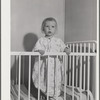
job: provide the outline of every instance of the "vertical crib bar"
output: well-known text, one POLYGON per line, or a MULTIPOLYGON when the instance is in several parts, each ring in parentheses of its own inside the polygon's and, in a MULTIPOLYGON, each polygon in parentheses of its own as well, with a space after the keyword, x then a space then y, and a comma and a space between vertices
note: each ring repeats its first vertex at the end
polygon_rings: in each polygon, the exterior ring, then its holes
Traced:
MULTIPOLYGON (((71 85, 71 56, 69 54, 69 62, 70 60, 69 65, 69 85, 71 85)), ((70 43, 70 52, 72 50, 71 45, 70 43)))
MULTIPOLYGON (((76 57, 76 86, 78 86, 78 67, 77 69, 78 65, 78 57, 76 57)), ((78 44, 76 44, 76 51, 78 54, 78 44)))
MULTIPOLYGON (((82 55, 80 58, 80 91, 82 88, 82 55)), ((80 53, 82 53, 82 42, 80 45, 80 53)), ((82 96, 81 91, 80 92, 80 100, 81 100, 82 96)))
POLYGON ((65 80, 64 82, 65 76, 64 77, 65 73, 64 72, 65 68, 64 70, 65 66, 65 61, 64 63, 65 57, 64 59, 65 56, 63 54, 63 56, 62 60, 63 58, 62 67, 63 65, 62 70, 62 78, 61 76, 62 80, 62 84, 64 84, 65 80))
MULTIPOLYGON (((80 58, 80 76, 79 74, 80 78, 80 85, 79 86, 81 91, 82 87, 82 55, 80 58)), ((80 100, 82 100, 82 95, 80 90, 80 100)))
POLYGON ((40 100, 40 55, 37 57, 39 57, 38 59, 39 61, 39 65, 38 67, 39 73, 38 72, 39 78, 38 82, 39 80, 38 87, 38 100, 40 100))
POLYGON ((72 53, 72 44, 70 44, 70 50, 72 53))
MULTIPOLYGON (((85 77, 86 71, 86 56, 84 56, 84 77, 83 81, 84 81, 83 85, 83 89, 85 89, 85 84, 86 86, 85 82, 85 79, 86 75, 85 77)), ((84 53, 86 53, 86 43, 84 43, 84 53)))
MULTIPOLYGON (((75 44, 73 42, 73 54, 75 51, 75 44)), ((74 62, 74 67, 75 65, 75 61, 74 62)), ((76 81, 74 80, 73 80, 74 82, 76 81)), ((74 60, 76 59, 72 59, 74 60)))
POLYGON ((64 100, 66 100, 66 85, 67 83, 66 72, 67 63, 68 57, 66 54, 64 57, 64 64, 65 62, 64 67, 64 75, 65 73, 64 77, 65 75, 64 84, 64 100))
POLYGON ((25 67, 24 63, 25 65, 24 59, 24 55, 23 57, 23 62, 22 60, 23 64, 23 68, 22 66, 23 70, 22 68, 23 72, 23 76, 22 78, 23 80, 23 85, 24 83, 24 65, 25 67))
POLYGON ((29 55, 29 79, 28 83, 29 81, 28 86, 28 100, 30 100, 30 83, 32 82, 30 80, 31 76, 30 78, 31 74, 31 55, 29 55))
POLYGON ((88 43, 88 53, 90 53, 90 43, 88 43))
POLYGON ((93 52, 95 52, 96 46, 95 48, 95 43, 93 43, 93 52))
POLYGON ((90 84, 89 86, 90 81, 89 83, 90 77, 89 73, 90 75, 90 70, 89 72, 90 68, 90 57, 88 55, 88 75, 87 80, 87 84, 88 96, 88 100, 89 100, 89 88, 90 84))
MULTIPOLYGON (((89 100, 89 93, 90 81, 90 56, 88 56, 88 70, 87 68, 88 72, 87 83, 88 96, 88 100, 89 100)), ((90 53, 90 43, 88 43, 88 53, 90 53)))
POLYGON ((18 74, 17 70, 17 66, 18 68, 17 63, 17 58, 15 54, 15 60, 16 72, 16 85, 17 83, 17 72, 18 74))
POLYGON ((75 52, 75 44, 73 42, 73 52, 75 52))
POLYGON ((76 56, 73 56, 73 60, 72 73, 72 100, 74 100, 74 64, 75 66, 74 57, 76 56))
POLYGON ((49 67, 50 59, 48 54, 48 68, 47 73, 48 73, 47 77, 48 75, 47 80, 47 100, 49 100, 49 67))
POLYGON ((20 83, 21 71, 21 55, 19 55, 19 75, 18 88, 18 100, 20 100, 20 85, 21 81, 20 83))
POLYGON ((79 51, 78 46, 79 46, 77 42, 76 47, 77 50, 75 51, 78 52, 79 51))
POLYGON ((65 60, 66 72, 66 85, 68 85, 68 70, 69 72, 68 67, 68 55, 65 55, 65 60))
POLYGON ((80 51, 82 54, 82 43, 80 43, 80 51))
POLYGON ((56 100, 58 100, 58 61, 57 63, 58 59, 58 55, 57 54, 56 61, 56 100))

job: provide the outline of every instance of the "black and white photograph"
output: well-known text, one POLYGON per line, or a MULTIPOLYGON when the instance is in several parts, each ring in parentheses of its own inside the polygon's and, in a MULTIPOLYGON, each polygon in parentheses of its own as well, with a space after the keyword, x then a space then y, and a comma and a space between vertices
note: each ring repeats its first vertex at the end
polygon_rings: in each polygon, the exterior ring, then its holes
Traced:
MULTIPOLYGON (((1 34, 8 33, 9 36, 4 35, 5 38, 1 39, 4 43, 8 37, 9 39, 8 46, 4 45, 8 49, 9 55, 8 53, 6 57, 6 50, 1 49, 2 53, 1 59, 5 59, 1 63, 5 61, 6 65, 5 70, 9 69, 8 75, 4 76, 8 79, 8 82, 3 83, 5 79, 2 81, 4 73, 2 71, 5 69, 1 68, 1 74, 3 74, 1 78, 1 87, 3 86, 7 87, 8 83, 8 92, 9 90, 8 96, 10 98, 5 100, 99 100, 98 97, 99 80, 98 76, 99 70, 98 59, 99 49, 98 51, 99 43, 98 36, 99 32, 98 25, 98 1, 100 0, 10 0, 9 11, 7 12, 9 20, 8 21, 8 28, 9 32, 3 31, 3 33, 1 34), (2 55, 4 53, 5 57, 2 55)), ((2 95, 3 92, 1 90, 1 99, 3 98, 2 95)))

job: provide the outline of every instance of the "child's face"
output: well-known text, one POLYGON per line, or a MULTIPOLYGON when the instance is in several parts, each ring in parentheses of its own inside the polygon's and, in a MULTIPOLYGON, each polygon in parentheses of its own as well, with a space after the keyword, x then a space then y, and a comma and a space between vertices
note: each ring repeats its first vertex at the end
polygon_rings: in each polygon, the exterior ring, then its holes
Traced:
POLYGON ((46 36, 53 36, 55 34, 57 26, 56 25, 55 21, 46 21, 45 25, 44 26, 44 32, 46 36))

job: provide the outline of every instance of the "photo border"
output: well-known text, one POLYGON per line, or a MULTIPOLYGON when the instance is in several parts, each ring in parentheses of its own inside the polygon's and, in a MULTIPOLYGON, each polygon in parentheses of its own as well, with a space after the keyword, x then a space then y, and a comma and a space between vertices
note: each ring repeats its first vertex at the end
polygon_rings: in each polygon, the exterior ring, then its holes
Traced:
MULTIPOLYGON (((1 47, 0 45, 1 49, 0 47, 1 53, 1 83, 0 81, 1 85, 0 89, 1 91, 1 100, 10 100, 10 57, 11 45, 10 47, 11 43, 10 45, 11 39, 10 40, 11 32, 11 27, 10 29, 11 24, 10 26, 11 20, 10 22, 11 18, 10 7, 11 7, 10 0, 2 0, 0 1, 1 5, 1 37, 0 35, 1 39, 0 37, 1 41, 1 47)), ((96 76, 96 100, 99 100, 99 0, 97 0, 97 62, 96 73, 97 71, 96 76)))

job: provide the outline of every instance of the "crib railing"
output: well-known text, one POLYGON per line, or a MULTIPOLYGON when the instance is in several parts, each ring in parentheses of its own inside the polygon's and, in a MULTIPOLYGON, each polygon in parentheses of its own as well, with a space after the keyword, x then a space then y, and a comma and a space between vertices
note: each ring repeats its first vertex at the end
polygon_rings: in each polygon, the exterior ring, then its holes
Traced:
MULTIPOLYGON (((49 69, 49 57, 51 56, 55 56, 57 59, 60 55, 61 57, 62 55, 63 59, 62 63, 64 67, 64 82, 63 80, 64 87, 62 91, 64 91, 64 100, 66 100, 66 92, 68 95, 67 87, 66 89, 67 85, 70 89, 71 87, 71 94, 68 94, 72 96, 72 100, 75 100, 75 93, 76 95, 75 89, 77 89, 79 97, 79 100, 84 100, 82 99, 83 97, 82 93, 85 92, 86 92, 86 100, 93 100, 93 96, 90 91, 90 85, 91 85, 90 81, 91 75, 90 77, 91 71, 90 73, 91 69, 91 66, 96 66, 96 62, 95 64, 96 58, 96 53, 92 52, 93 53, 89 52, 81 53, 75 52, 77 53, 72 52, 69 56, 64 53, 57 53, 52 52, 48 53, 48 52, 43 55, 43 56, 47 56, 48 62, 48 71, 49 69)), ((17 58, 18 62, 18 67, 20 68, 16 68, 16 84, 18 84, 18 100, 20 100, 20 93, 21 79, 22 81, 21 77, 22 73, 21 75, 22 70, 21 65, 25 62, 21 60, 23 56, 28 56, 29 61, 28 63, 29 73, 28 78, 29 76, 28 80, 29 84, 28 82, 28 100, 30 100, 30 96, 31 82, 31 72, 32 68, 31 70, 32 64, 31 66, 32 58, 33 57, 38 57, 38 61, 40 62, 41 56, 39 53, 35 52, 12 52, 11 55, 13 57, 15 57, 15 61, 17 58), (18 73, 17 71, 18 69, 18 73)), ((38 96, 38 100, 40 100, 40 69, 39 70, 39 79, 38 96)), ((49 85, 46 86, 48 86, 47 89, 47 100, 49 100, 49 94, 48 89, 49 91, 49 85)), ((49 84, 49 72, 48 75, 48 80, 47 84, 49 84)), ((56 68, 56 75, 57 73, 57 66, 56 68)), ((39 62, 39 67, 37 68, 40 68, 40 63, 39 62)), ((57 86, 58 85, 57 83, 57 79, 56 82, 57 86)), ((59 98, 57 97, 56 97, 56 100, 59 98)), ((88 44, 89 46, 90 49, 90 44, 88 44)))
MULTIPOLYGON (((90 54, 98 52, 97 51, 97 42, 94 40, 90 40, 86 41, 79 41, 67 42, 66 45, 68 45, 70 47, 70 51, 73 53, 81 53, 79 54, 84 53, 84 55, 82 56, 80 56, 80 58, 77 56, 78 57, 74 58, 75 62, 74 60, 75 65, 73 66, 76 66, 75 68, 76 71, 75 76, 76 74, 75 78, 76 82, 75 82, 77 87, 78 85, 79 87, 78 82, 79 84, 78 78, 79 68, 77 68, 78 65, 79 67, 79 59, 80 61, 81 63, 82 61, 81 65, 83 70, 89 70, 87 69, 88 67, 89 66, 93 66, 91 67, 90 71, 91 69, 94 70, 94 74, 93 72, 91 78, 90 79, 93 80, 91 79, 93 76, 95 79, 95 67, 92 67, 96 65, 92 65, 92 61, 95 61, 93 63, 97 62, 96 61, 96 58, 95 60, 96 56, 95 58, 91 56, 85 55, 87 52, 88 54, 92 53, 90 54), (90 64, 89 62, 90 59, 90 64)), ((81 72, 85 75, 83 75, 83 80, 85 80, 81 82, 84 82, 82 88, 85 89, 86 87, 85 83, 87 83, 84 81, 88 81, 84 78, 86 78, 86 74, 85 71, 81 72)), ((69 68, 70 70, 72 65, 70 65, 74 62, 72 62, 72 58, 70 55, 68 59, 69 59, 69 66, 68 64, 69 68)), ((69 70, 69 86, 70 84, 71 76, 71 72, 69 70)), ((92 80, 92 84, 95 84, 94 80, 93 82, 92 80)), ((88 82, 88 87, 90 87, 89 84, 88 82)), ((93 94, 95 94, 94 92, 93 94)))
POLYGON ((86 53, 90 52, 88 53, 92 52, 90 53, 96 52, 97 48, 96 50, 97 46, 97 42, 95 40, 91 40, 89 41, 81 41, 67 42, 66 45, 68 45, 70 48, 71 52, 83 52, 85 53, 88 52, 86 53))

